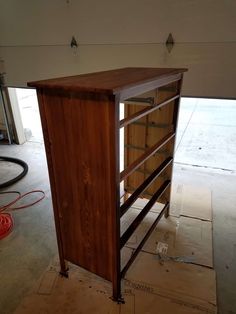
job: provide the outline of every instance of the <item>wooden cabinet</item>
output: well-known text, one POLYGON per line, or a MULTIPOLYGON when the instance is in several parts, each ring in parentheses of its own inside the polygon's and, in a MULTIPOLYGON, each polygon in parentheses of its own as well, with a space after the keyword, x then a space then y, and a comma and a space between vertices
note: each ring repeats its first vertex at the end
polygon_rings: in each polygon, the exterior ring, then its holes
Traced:
POLYGON ((50 180, 60 260, 62 274, 66 276, 68 271, 66 261, 76 264, 112 282, 114 300, 122 301, 121 288, 121 280, 148 237, 164 213, 168 216, 175 137, 182 79, 186 69, 129 68, 114 70, 28 83, 32 87, 36 87, 42 123, 50 180), (148 212, 157 201, 163 203, 163 208, 127 264, 121 270, 121 250, 148 212), (126 230, 120 235, 120 219, 140 196, 147 198, 148 202, 126 230), (120 140, 124 148, 124 167, 120 166, 120 140), (120 120, 120 103, 124 104, 124 117, 120 120), (125 192, 121 199, 121 182, 125 192), (124 136, 119 136, 122 127, 124 136))

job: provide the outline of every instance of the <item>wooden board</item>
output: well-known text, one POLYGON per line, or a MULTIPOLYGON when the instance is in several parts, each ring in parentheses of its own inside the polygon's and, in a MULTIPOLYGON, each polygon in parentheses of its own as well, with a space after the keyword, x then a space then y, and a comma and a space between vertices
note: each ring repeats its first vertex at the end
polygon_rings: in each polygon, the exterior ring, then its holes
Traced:
MULTIPOLYGON (((61 274, 67 275, 66 259, 104 278, 113 281, 113 296, 116 301, 121 301, 120 270, 120 249, 126 241, 127 236, 136 228, 135 224, 140 222, 140 216, 130 228, 125 237, 120 238, 120 183, 142 164, 143 173, 134 174, 134 178, 129 179, 135 189, 147 176, 146 171, 152 171, 158 166, 158 175, 161 171, 159 163, 168 157, 166 162, 172 160, 174 142, 170 141, 175 136, 176 122, 180 90, 184 69, 128 68, 30 83, 28 85, 37 88, 49 169, 61 267, 61 274), (129 134, 125 134, 126 142, 130 143, 132 147, 142 145, 141 150, 130 150, 130 155, 125 158, 127 166, 120 174, 120 156, 119 133, 122 123, 119 119, 119 105, 122 101, 139 95, 152 98, 152 101, 145 104, 152 107, 148 115, 142 118, 139 124, 132 118, 133 123, 129 127, 129 134), (164 123, 158 132, 154 131, 153 124, 164 123), (167 150, 166 154, 157 151, 163 149, 167 150), (157 115, 153 110, 159 110, 161 114, 157 115), (156 158, 147 159, 156 154, 156 158)), ((171 177, 171 166, 167 167, 155 184, 155 200, 162 195, 162 199, 167 203, 162 213, 168 215, 171 177), (156 191, 160 184, 165 180, 164 184, 156 191)), ((152 201, 146 208, 145 215, 151 207, 152 201)), ((154 193, 151 184, 147 192, 154 193)), ((135 109, 136 103, 129 106, 135 109)))
POLYGON ((108 98, 103 97, 94 99, 90 94, 70 97, 69 93, 63 95, 63 91, 60 95, 54 91, 39 91, 40 109, 42 118, 51 184, 56 224, 59 243, 59 248, 63 253, 65 259, 83 267, 107 279, 112 280, 116 263, 116 257, 117 233, 119 229, 119 222, 116 218, 117 189, 116 180, 117 171, 116 166, 116 134, 115 130, 116 120, 115 106, 112 106, 108 98))
POLYGON ((83 91, 111 95, 118 94, 128 98, 128 94, 138 95, 140 89, 142 92, 151 90, 158 86, 164 85, 175 80, 179 75, 188 70, 181 68, 177 69, 169 68, 123 68, 120 69, 80 75, 39 81, 28 83, 28 86, 40 88, 54 89, 68 91, 83 91))

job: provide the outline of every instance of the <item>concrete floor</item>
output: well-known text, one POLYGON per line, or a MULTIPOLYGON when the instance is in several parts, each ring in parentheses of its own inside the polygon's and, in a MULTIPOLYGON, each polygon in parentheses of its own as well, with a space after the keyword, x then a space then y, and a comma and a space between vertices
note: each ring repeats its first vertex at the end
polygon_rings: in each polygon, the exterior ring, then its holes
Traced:
MULTIPOLYGON (((41 202, 32 207, 13 212, 14 222, 14 230, 8 237, 0 241, 0 314, 6 314, 13 313, 22 298, 33 286, 48 265, 50 261, 55 255, 57 251, 55 232, 47 169, 45 154, 43 145, 39 143, 27 143, 21 146, 15 145, 7 146, 9 145, 0 145, 0 156, 12 156, 22 159, 28 163, 29 167, 29 173, 20 181, 8 189, 11 190, 17 190, 23 193, 35 189, 42 189, 46 194, 46 198, 41 202)), ((0 167, 0 179, 2 183, 7 176, 6 168, 0 167)), ((24 203, 32 201, 32 196, 24 200, 24 203)), ((7 201, 0 196, 0 204, 7 201)), ((20 171, 15 166, 11 171, 20 171)), ((10 164, 7 169, 9 171, 10 164)))
MULTIPOLYGON (((217 275, 217 286, 219 314, 231 314, 236 313, 236 199, 236 161, 235 157, 236 149, 236 103, 232 101, 213 101, 198 99, 182 99, 178 134, 177 138, 176 154, 173 179, 175 183, 209 187, 212 191, 213 217, 214 262, 217 275)), ((13 232, 6 238, 0 242, 0 314, 12 314, 24 295, 32 288, 57 251, 47 170, 43 145, 39 143, 27 143, 22 146, 10 145, 0 145, 0 155, 16 156, 26 161, 29 165, 29 174, 9 190, 17 190, 24 192, 34 189, 43 189, 46 193, 46 199, 31 208, 25 209, 14 213, 15 226, 13 232)), ((0 172, 1 181, 7 174, 2 166, 0 172)))
POLYGON ((236 313, 236 101, 232 100, 223 100, 201 99, 183 98, 181 104, 177 140, 173 181, 178 182, 178 184, 188 184, 207 187, 211 189, 212 193, 213 219, 213 236, 214 264, 217 275, 217 289, 219 312, 221 314, 231 314, 236 313))

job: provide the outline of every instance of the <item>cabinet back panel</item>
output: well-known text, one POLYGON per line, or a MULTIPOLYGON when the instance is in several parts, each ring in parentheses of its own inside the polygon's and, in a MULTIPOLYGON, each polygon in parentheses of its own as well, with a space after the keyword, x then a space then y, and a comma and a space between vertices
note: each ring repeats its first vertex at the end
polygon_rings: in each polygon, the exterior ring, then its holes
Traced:
MULTIPOLYGON (((143 154, 146 149, 151 147, 169 133, 174 131, 174 127, 173 120, 175 101, 172 101, 166 105, 139 119, 125 127, 125 165, 126 167, 143 154)), ((173 156, 174 152, 174 139, 165 144, 161 150, 157 152, 151 157, 136 171, 125 180, 125 184, 124 186, 127 193, 131 193, 168 157, 173 156)), ((179 92, 179 82, 175 82, 159 88, 155 90, 147 96, 153 95, 155 103, 160 103, 178 94, 179 92)), ((160 178, 153 183, 151 187, 147 188, 143 196, 149 198, 152 196, 165 180, 171 179, 172 165, 170 165, 164 172, 160 178)), ((125 106, 125 117, 129 116, 145 108, 147 105, 126 101, 125 106)), ((164 203, 168 200, 170 192, 169 187, 158 201, 164 203)), ((144 96, 141 94, 140 98, 144 96)))

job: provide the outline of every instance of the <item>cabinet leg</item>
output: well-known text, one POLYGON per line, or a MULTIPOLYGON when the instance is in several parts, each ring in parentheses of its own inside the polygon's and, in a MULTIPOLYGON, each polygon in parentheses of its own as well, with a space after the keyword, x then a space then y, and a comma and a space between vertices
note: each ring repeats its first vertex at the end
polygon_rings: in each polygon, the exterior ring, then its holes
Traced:
POLYGON ((66 260, 62 259, 60 259, 60 275, 64 277, 68 278, 68 264, 66 260))
POLYGON ((118 303, 119 304, 124 304, 125 302, 123 296, 122 298, 121 289, 121 279, 120 279, 116 282, 118 283, 113 283, 113 293, 112 300, 118 303))
POLYGON ((169 205, 166 210, 165 213, 165 218, 168 218, 170 214, 170 205, 169 205))

